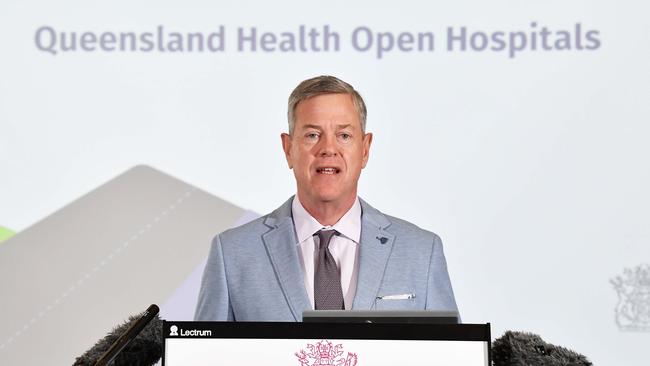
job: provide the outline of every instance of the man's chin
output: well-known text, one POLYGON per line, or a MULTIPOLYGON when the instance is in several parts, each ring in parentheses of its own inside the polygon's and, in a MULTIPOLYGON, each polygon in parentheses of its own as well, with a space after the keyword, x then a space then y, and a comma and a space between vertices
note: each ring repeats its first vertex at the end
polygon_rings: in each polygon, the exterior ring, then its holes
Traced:
MULTIPOLYGON (((308 199, 315 203, 330 203, 338 201, 344 196, 340 191, 328 189, 321 189, 319 190, 311 190, 308 194, 308 199)), ((298 194, 302 197, 304 195, 298 194)))
POLYGON ((304 195, 298 191, 302 202, 303 197, 308 200, 313 204, 341 204, 345 205, 356 198, 356 191, 351 192, 343 187, 331 185, 315 185, 304 191, 304 195))

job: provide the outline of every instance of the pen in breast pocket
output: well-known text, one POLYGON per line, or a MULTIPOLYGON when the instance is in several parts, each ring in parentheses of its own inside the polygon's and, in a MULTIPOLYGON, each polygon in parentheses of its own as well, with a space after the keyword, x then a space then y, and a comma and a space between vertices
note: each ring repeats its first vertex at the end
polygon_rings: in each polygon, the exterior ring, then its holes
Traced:
POLYGON ((377 296, 376 300, 399 300, 412 299, 416 297, 415 294, 411 293, 412 294, 403 294, 391 295, 377 296))

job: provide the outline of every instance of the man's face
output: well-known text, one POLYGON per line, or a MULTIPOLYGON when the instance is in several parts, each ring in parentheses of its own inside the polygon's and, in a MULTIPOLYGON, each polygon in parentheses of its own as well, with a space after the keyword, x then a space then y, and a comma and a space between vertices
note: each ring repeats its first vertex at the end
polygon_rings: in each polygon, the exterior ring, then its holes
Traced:
POLYGON ((296 108, 294 129, 292 135, 282 134, 283 147, 289 167, 293 169, 297 184, 298 194, 303 204, 315 204, 329 202, 341 205, 351 205, 357 193, 357 184, 361 171, 366 165, 373 134, 363 134, 361 123, 351 95, 347 94, 325 94, 310 98, 299 103, 296 108))

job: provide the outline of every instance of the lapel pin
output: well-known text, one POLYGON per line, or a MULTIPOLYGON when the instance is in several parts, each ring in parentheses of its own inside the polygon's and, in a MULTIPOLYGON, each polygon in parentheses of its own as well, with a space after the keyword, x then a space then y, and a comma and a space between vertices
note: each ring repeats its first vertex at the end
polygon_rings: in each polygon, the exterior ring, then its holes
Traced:
POLYGON ((380 241, 381 244, 386 244, 388 240, 388 238, 384 237, 376 237, 376 239, 380 241))

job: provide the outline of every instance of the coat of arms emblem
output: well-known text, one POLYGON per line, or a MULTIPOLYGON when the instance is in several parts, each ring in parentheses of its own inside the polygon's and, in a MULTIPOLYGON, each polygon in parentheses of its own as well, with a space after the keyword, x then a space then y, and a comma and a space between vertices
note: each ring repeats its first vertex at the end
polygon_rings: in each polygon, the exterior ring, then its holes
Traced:
POLYGON ((314 344, 307 344, 307 348, 295 353, 301 366, 357 366, 357 354, 348 352, 346 357, 342 356, 344 352, 342 344, 333 345, 331 341, 323 340, 314 344))
POLYGON ((618 276, 610 281, 618 293, 618 302, 615 310, 616 314, 615 319, 620 330, 631 331, 650 331, 650 265, 644 264, 632 269, 625 269, 623 276, 618 276))

